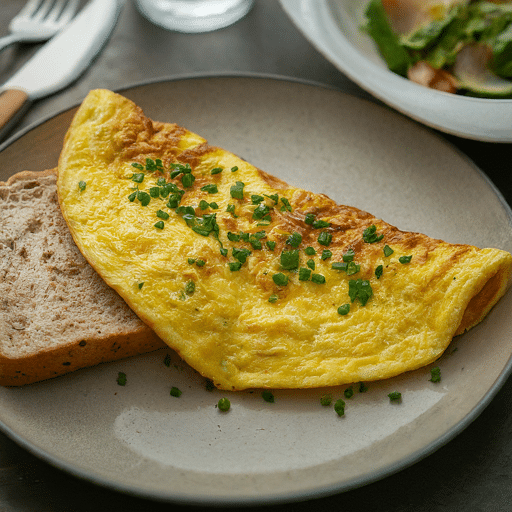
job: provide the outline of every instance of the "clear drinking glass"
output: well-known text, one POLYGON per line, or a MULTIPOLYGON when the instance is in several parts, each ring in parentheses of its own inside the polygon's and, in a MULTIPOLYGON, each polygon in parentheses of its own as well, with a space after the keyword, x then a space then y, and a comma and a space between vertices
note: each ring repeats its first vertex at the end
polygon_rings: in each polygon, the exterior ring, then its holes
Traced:
POLYGON ((254 0, 136 0, 136 4, 140 12, 152 22, 167 29, 183 32, 194 33, 211 31, 231 25, 247 14, 253 5, 254 0))

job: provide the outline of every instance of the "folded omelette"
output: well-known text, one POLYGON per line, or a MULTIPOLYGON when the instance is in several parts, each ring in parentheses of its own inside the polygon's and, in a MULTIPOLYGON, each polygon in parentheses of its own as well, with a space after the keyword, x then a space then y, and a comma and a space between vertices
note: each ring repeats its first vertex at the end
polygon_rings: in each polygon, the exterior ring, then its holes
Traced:
POLYGON ((454 337, 479 323, 507 290, 511 271, 512 256, 503 250, 451 244, 416 233, 404 232, 362 210, 337 204, 326 196, 293 187, 247 163, 230 152, 208 145, 206 140, 178 125, 153 122, 131 101, 107 90, 91 91, 75 115, 66 137, 58 168, 58 191, 61 208, 77 246, 103 279, 121 295, 138 316, 191 366, 222 389, 318 387, 388 378, 435 361, 454 337))

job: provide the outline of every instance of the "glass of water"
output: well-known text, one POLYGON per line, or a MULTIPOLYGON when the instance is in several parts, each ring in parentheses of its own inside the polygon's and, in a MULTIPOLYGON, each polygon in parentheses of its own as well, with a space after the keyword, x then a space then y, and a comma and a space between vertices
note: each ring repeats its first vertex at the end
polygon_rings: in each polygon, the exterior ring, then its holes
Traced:
POLYGON ((167 29, 183 32, 194 33, 213 31, 233 24, 248 13, 253 5, 254 0, 136 0, 136 4, 140 12, 152 22, 167 29))

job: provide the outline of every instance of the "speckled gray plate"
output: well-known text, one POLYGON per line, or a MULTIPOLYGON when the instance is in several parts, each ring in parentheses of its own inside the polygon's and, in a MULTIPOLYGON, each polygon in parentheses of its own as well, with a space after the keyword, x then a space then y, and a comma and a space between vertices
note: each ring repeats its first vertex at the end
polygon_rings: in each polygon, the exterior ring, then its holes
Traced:
MULTIPOLYGON (((204 380, 169 351, 164 350, 128 360, 107 364, 20 389, 0 389, 0 421, 2 430, 31 451, 63 469, 97 483, 134 494, 176 502, 226 504, 264 503, 313 497, 353 488, 390 474, 424 457, 457 434, 484 409, 511 371, 512 293, 508 293, 482 324, 453 342, 438 364, 442 371, 442 383, 430 383, 429 367, 386 381, 370 384, 367 393, 357 393, 347 402, 345 418, 338 417, 332 409, 320 406, 319 398, 327 390, 275 391, 275 404, 264 402, 259 391, 231 393, 205 390, 204 380), (227 414, 214 407, 221 396, 228 396, 233 406, 227 414), (394 390, 402 392, 401 404, 391 404, 386 394, 394 390), (128 374, 125 388, 115 384, 119 370, 128 374), (184 391, 180 399, 169 396, 171 385, 184 391), (170 368, 162 363, 167 352, 173 356, 170 368)), ((191 78, 139 86, 123 91, 156 120, 176 122, 208 138, 211 143, 230 150, 289 183, 326 194, 340 202, 365 209, 403 229, 419 231, 450 241, 512 250, 511 212, 494 188, 474 165, 431 131, 386 108, 315 85, 261 77, 240 76, 191 78)), ((1 180, 22 169, 38 170, 55 165, 72 112, 65 112, 26 132, 0 153, 1 180)), ((335 398, 343 396, 343 388, 330 389, 335 398)))

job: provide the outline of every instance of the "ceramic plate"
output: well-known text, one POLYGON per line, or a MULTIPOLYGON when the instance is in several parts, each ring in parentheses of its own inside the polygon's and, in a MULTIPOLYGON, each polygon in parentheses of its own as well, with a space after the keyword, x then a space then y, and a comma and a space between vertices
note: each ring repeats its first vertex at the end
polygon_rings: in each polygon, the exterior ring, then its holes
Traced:
MULTIPOLYGON (((275 403, 266 403, 258 390, 238 392, 206 391, 204 380, 168 349, 84 370, 63 377, 18 389, 0 388, 0 420, 2 430, 31 451, 58 467, 104 486, 147 497, 185 503, 254 504, 316 497, 360 486, 390 474, 422 458, 457 434, 484 409, 511 371, 512 293, 507 294, 480 325, 454 341, 438 363, 442 372, 442 383, 430 383, 430 367, 368 385, 369 389, 347 401, 346 414, 341 418, 318 401, 326 389, 275 391, 275 403), (226 395, 233 405, 228 413, 219 412, 215 404, 226 395), (391 404, 386 394, 400 390, 403 403, 391 404), (125 388, 115 383, 119 370, 128 375, 125 388), (179 399, 169 396, 172 385, 184 391, 179 399), (168 353, 173 361, 169 367, 162 362, 168 353)), ((208 77, 153 83, 121 91, 155 120, 176 122, 208 138, 211 143, 230 150, 263 169, 293 184, 369 211, 404 230, 419 231, 450 241, 512 250, 511 213, 488 180, 473 164, 434 133, 392 110, 316 85, 259 77, 208 77)), ((28 131, 0 153, 1 180, 22 169, 38 170, 55 165, 73 111, 67 111, 28 131)), ((342 397, 345 387, 329 389, 335 397, 342 397)))
POLYGON ((499 142, 512 142, 512 99, 488 99, 459 96, 426 88, 410 81, 389 71, 379 54, 373 40, 360 29, 365 20, 364 14, 368 1, 340 0, 280 0, 284 9, 296 25, 316 48, 337 67, 364 89, 395 109, 427 125, 448 133, 476 140, 499 142))

